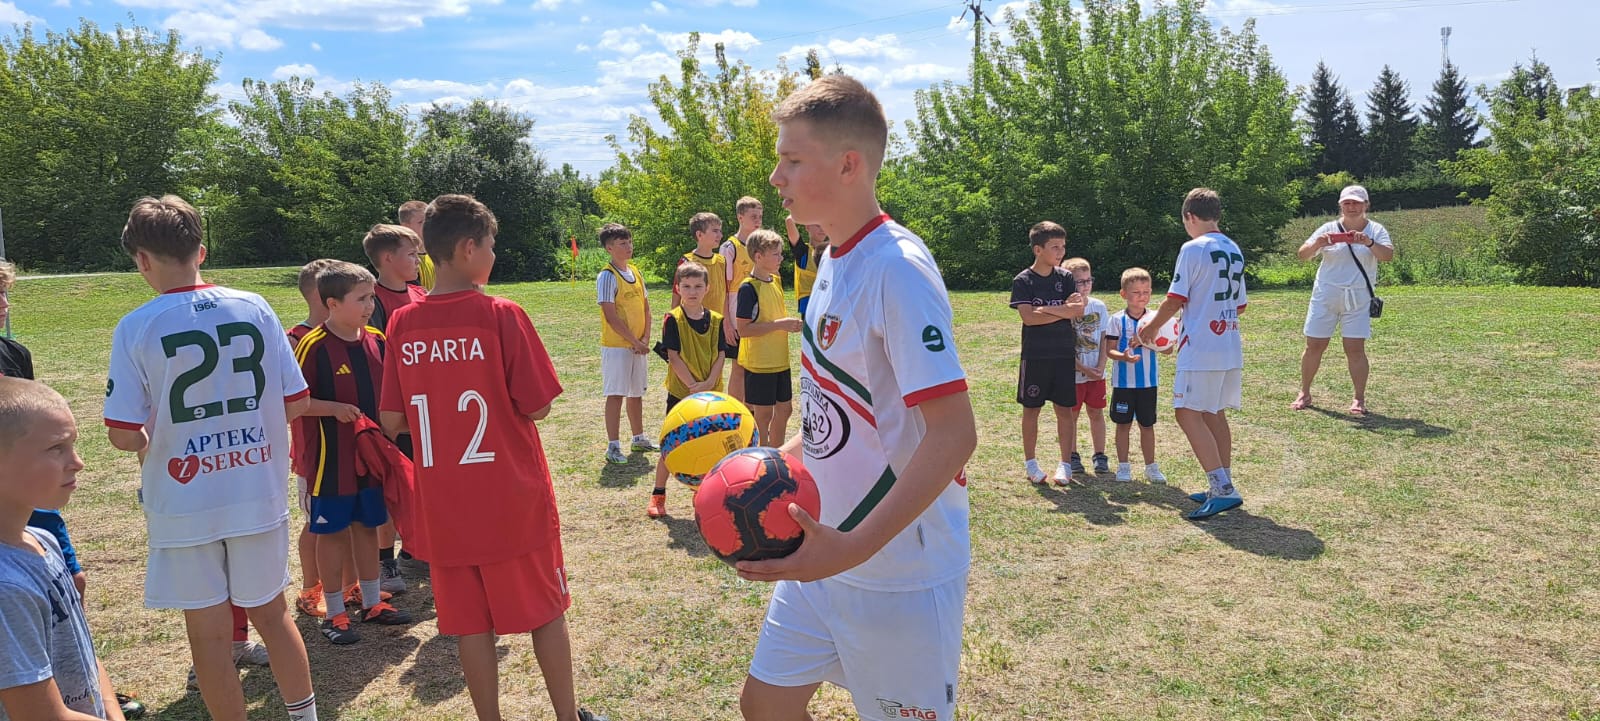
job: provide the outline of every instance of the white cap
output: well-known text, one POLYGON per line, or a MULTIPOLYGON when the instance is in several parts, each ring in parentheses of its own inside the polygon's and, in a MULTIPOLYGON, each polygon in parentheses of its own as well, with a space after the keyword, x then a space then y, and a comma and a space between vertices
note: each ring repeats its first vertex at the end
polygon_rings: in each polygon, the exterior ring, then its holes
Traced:
POLYGON ((1358 185, 1350 185, 1342 189, 1339 198, 1339 202, 1343 202, 1347 200, 1357 200, 1367 204, 1369 201, 1368 191, 1362 186, 1358 185))

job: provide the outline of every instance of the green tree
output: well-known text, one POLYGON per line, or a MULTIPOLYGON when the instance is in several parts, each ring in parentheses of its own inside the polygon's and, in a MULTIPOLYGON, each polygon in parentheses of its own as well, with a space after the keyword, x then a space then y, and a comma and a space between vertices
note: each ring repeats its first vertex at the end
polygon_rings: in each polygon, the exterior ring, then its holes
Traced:
POLYGON ((1312 86, 1306 102, 1306 112, 1310 128, 1311 168, 1316 173, 1328 174, 1346 171, 1359 177, 1365 174, 1365 152, 1360 124, 1350 95, 1339 83, 1338 79, 1324 63, 1319 62, 1313 76, 1312 86))
POLYGON ((1409 101, 1409 85, 1386 64, 1374 87, 1368 94, 1367 128, 1366 145, 1369 156, 1369 169, 1371 174, 1380 177, 1397 177, 1409 172, 1414 168, 1416 135, 1419 122, 1409 101))
POLYGON ((1553 108, 1560 108, 1560 91, 1550 67, 1535 55, 1530 58, 1527 68, 1520 63, 1514 64, 1509 78, 1484 97, 1512 103, 1531 102, 1529 109, 1537 119, 1544 120, 1553 108))
POLYGON ((180 191, 194 199, 183 148, 205 137, 201 130, 212 122, 214 98, 206 91, 215 78, 216 61, 182 49, 177 32, 160 35, 139 27, 117 27, 110 33, 85 20, 75 30, 38 36, 27 26, 0 40, 0 204, 4 205, 7 253, 28 267, 65 271, 128 267, 116 242, 133 201, 143 196, 180 191))
MULTIPOLYGON (((734 203, 745 194, 762 199, 771 225, 779 201, 767 178, 775 163, 776 124, 770 118, 771 110, 795 87, 796 77, 781 65, 775 73, 757 73, 744 63, 729 61, 721 44, 716 45, 714 75, 709 77, 697 57, 700 35, 692 33, 687 47, 679 52, 679 80, 675 83, 664 75, 649 86, 649 95, 662 124, 659 129, 641 115, 630 119, 627 148, 614 136, 607 137, 617 154, 617 165, 604 173, 594 194, 606 217, 626 224, 634 231, 637 262, 660 272, 671 268, 677 256, 694 245, 686 224, 693 214, 704 211, 716 212, 731 227, 734 203)), ((808 62, 808 72, 820 72, 820 63, 808 62)))
POLYGON ((1424 120, 1419 147, 1424 160, 1432 162, 1454 160, 1459 152, 1475 146, 1477 134, 1480 128, 1475 109, 1471 105, 1467 84, 1453 63, 1447 63, 1442 70, 1422 111, 1424 120))
POLYGON ((1275 232, 1293 213, 1295 194, 1291 179, 1302 162, 1301 138, 1294 116, 1298 100, 1247 22, 1240 31, 1216 30, 1198 2, 1159 3, 1147 14, 1136 1, 1089 0, 1080 12, 1067 0, 1040 0, 1007 19, 1010 43, 992 36, 967 85, 947 84, 917 94, 917 117, 879 182, 886 208, 922 236, 939 259, 947 283, 957 287, 1005 287, 1017 270, 1031 262, 1025 231, 1044 218, 1062 223, 1069 232, 1069 252, 1094 261, 1103 282, 1136 264, 1164 276, 1185 237, 1178 212, 1184 193, 1198 185, 1213 187, 1227 202, 1223 228, 1250 253, 1275 243, 1275 232))
POLYGON ((1555 93, 1545 99, 1525 93, 1524 79, 1514 75, 1492 90, 1480 86, 1478 94, 1489 99, 1490 109, 1487 126, 1491 136, 1486 147, 1464 150, 1457 161, 1444 163, 1446 170, 1468 183, 1490 184, 1491 195, 1483 202, 1500 236, 1502 257, 1522 271, 1523 280, 1542 284, 1600 286, 1600 100, 1593 85, 1572 91, 1565 99, 1555 93))
POLYGON ((380 84, 358 85, 343 98, 316 91, 313 81, 295 78, 271 83, 247 79, 243 83, 245 100, 228 103, 235 125, 215 130, 221 137, 221 152, 213 172, 217 194, 206 199, 213 218, 213 251, 226 263, 305 262, 318 256, 363 261, 360 241, 370 226, 392 216, 396 206, 411 196, 412 182, 406 154, 411 126, 403 111, 391 105, 389 92, 380 84))
POLYGON ((414 149, 412 167, 424 198, 447 193, 471 194, 494 211, 499 224, 494 275, 495 280, 536 280, 557 277, 557 248, 564 245, 555 222, 560 181, 547 171, 545 159, 526 141, 535 123, 532 118, 504 106, 479 99, 465 106, 433 106, 422 113, 423 132, 414 149))

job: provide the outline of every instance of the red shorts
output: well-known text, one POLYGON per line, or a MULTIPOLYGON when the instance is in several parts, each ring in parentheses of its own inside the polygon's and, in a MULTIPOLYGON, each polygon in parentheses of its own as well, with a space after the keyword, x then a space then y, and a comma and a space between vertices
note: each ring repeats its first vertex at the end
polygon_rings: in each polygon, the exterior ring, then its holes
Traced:
POLYGON ((469 566, 431 566, 430 573, 440 634, 462 636, 493 632, 501 636, 530 632, 560 617, 570 605, 571 600, 566 581, 561 548, 558 542, 523 556, 492 564, 469 566))
POLYGON ((1107 399, 1106 384, 1104 379, 1100 379, 1076 384, 1076 402, 1072 409, 1079 410, 1085 405, 1092 409, 1103 409, 1107 407, 1107 399))

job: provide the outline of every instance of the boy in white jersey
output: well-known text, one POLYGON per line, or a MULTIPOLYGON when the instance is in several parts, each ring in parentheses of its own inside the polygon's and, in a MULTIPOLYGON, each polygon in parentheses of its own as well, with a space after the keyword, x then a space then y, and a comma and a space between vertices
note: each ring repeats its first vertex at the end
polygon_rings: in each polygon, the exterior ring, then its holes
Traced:
POLYGON ((120 320, 113 333, 104 415, 112 446, 139 455, 142 467, 141 495, 149 539, 145 600, 147 607, 182 609, 202 697, 213 720, 243 721, 246 717, 244 697, 232 659, 230 602, 244 608, 268 649, 271 667, 292 721, 314 721, 317 717, 304 642, 289 618, 283 592, 287 586, 289 446, 287 424, 309 406, 308 392, 278 318, 261 296, 203 283, 198 269, 206 256, 199 213, 183 199, 172 195, 135 202, 120 242, 147 283, 160 294, 120 320))
POLYGON ((1174 384, 1174 414, 1208 480, 1208 491, 1189 495, 1202 506, 1185 516, 1195 521, 1242 505, 1242 500, 1231 478, 1231 432, 1225 410, 1240 408, 1243 358, 1238 319, 1248 303, 1244 280, 1245 260, 1239 247, 1219 230, 1221 199, 1215 191, 1198 187, 1187 194, 1182 207, 1182 222, 1192 239, 1181 247, 1169 290, 1153 321, 1138 333, 1141 343, 1152 348, 1161 326, 1182 310, 1182 326, 1174 384))
POLYGON ((802 433, 783 444, 783 451, 801 455, 822 491, 822 517, 813 519, 794 504, 788 510, 806 532, 801 548, 786 558, 737 564, 742 578, 777 582, 740 700, 745 719, 806 719, 806 705, 824 680, 849 689, 861 718, 953 718, 967 574, 970 558, 964 465, 976 446, 976 431, 964 373, 954 348, 950 304, 937 267, 922 240, 883 214, 873 191, 887 141, 887 124, 879 101, 857 80, 830 74, 791 94, 776 111, 778 164, 769 178, 797 222, 820 224, 830 239, 829 259, 820 265, 802 333, 802 433))
POLYGON ((1129 449, 1132 424, 1136 419, 1140 426, 1140 444, 1145 465, 1144 476, 1149 482, 1163 484, 1166 480, 1155 461, 1158 371, 1156 350, 1141 346, 1137 337, 1137 323, 1149 312, 1148 303, 1151 297, 1152 278, 1146 269, 1135 267, 1123 271, 1120 280, 1120 295, 1126 302, 1126 308, 1111 315, 1104 339, 1104 353, 1113 363, 1110 419, 1116 426, 1116 449, 1119 461, 1115 479, 1121 482, 1131 482, 1132 474, 1129 459, 1129 449))

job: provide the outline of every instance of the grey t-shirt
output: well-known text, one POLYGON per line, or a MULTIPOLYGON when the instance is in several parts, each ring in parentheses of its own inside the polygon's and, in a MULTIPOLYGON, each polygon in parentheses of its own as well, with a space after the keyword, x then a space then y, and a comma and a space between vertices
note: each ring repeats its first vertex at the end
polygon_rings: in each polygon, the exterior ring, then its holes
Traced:
MULTIPOLYGON (((42 556, 23 548, 0 543, 0 649, 0 689, 24 686, 53 678, 68 708, 100 718, 107 717, 100 694, 98 667, 81 602, 56 540, 47 532, 30 528, 26 529, 47 552, 42 556)), ((0 721, 10 721, 11 717, 0 707, 0 721)))

